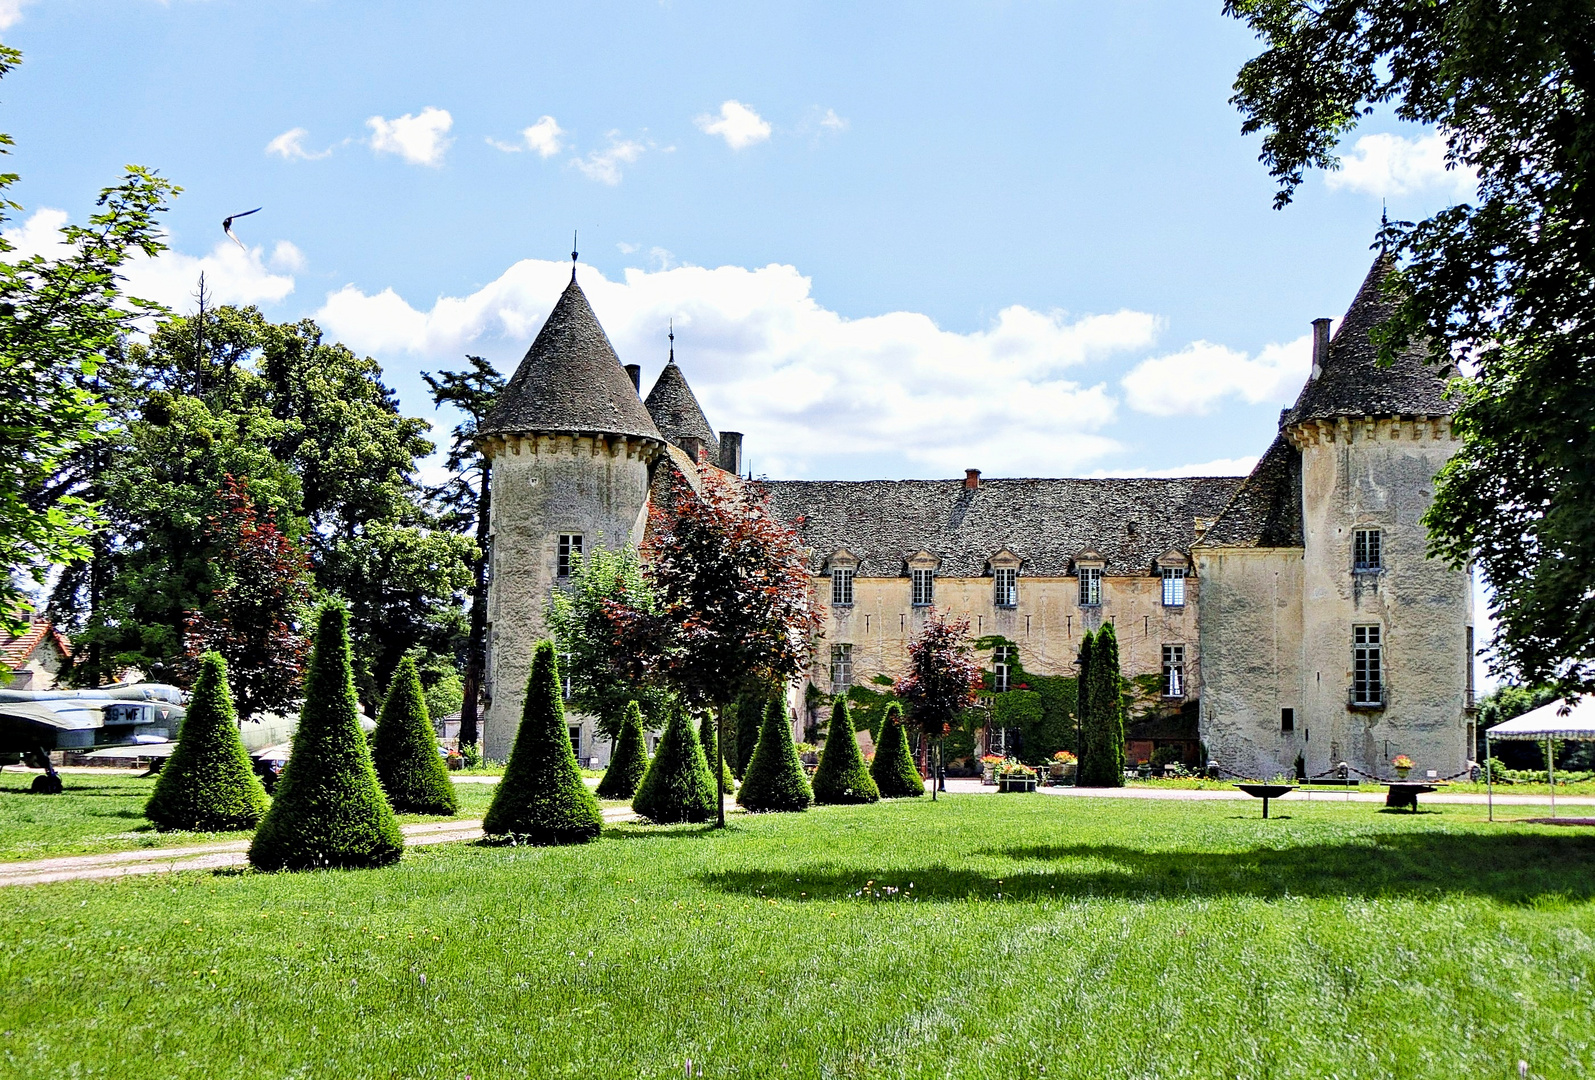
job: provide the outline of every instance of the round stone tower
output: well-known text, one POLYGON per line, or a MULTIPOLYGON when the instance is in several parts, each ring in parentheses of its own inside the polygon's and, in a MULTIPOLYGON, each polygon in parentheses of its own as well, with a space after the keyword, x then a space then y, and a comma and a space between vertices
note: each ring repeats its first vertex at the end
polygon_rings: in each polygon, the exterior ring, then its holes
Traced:
POLYGON ((534 646, 547 635, 545 615, 549 600, 568 572, 573 554, 639 542, 645 527, 651 469, 665 443, 574 277, 569 284, 479 431, 479 441, 491 462, 491 505, 488 561, 486 697, 481 745, 489 758, 506 760, 518 730, 534 646))

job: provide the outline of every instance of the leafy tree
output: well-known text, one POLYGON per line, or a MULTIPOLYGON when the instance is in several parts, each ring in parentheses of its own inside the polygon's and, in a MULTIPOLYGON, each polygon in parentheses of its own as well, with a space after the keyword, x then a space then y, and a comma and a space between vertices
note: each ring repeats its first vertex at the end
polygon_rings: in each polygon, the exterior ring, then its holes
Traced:
POLYGON ((881 724, 881 733, 874 759, 870 766, 870 773, 882 798, 918 797, 924 795, 925 783, 913 762, 908 743, 900 704, 893 702, 887 705, 881 724))
POLYGON ((779 695, 772 695, 768 701, 760 734, 737 796, 737 803, 751 812, 793 812, 806 810, 813 801, 813 795, 796 750, 784 702, 779 695))
POLYGON ((646 772, 649 760, 644 739, 642 714, 638 702, 629 702, 622 729, 615 743, 609 765, 596 790, 598 797, 608 799, 630 799, 635 795, 646 772))
POLYGON ((567 586, 555 592, 548 607, 548 627, 561 652, 569 657, 568 672, 573 707, 594 717, 596 729, 605 736, 614 740, 622 731, 630 704, 636 700, 650 715, 663 706, 663 688, 649 681, 649 651, 654 643, 632 641, 625 630, 657 614, 653 593, 636 549, 628 546, 615 552, 601 547, 573 558, 567 586), (636 617, 618 622, 610 614, 618 606, 636 617))
POLYGON ((1123 786, 1124 750, 1124 681, 1120 671, 1118 644, 1112 622, 1100 628, 1091 639, 1089 651, 1083 643, 1081 655, 1082 719, 1082 743, 1077 784, 1086 787, 1123 786))
POLYGON ((685 707, 673 707, 653 757, 631 803, 635 812, 657 823, 705 822, 715 817, 717 807, 721 802, 713 772, 685 707))
POLYGON ((505 771, 483 823, 483 833, 506 842, 540 845, 584 843, 598 838, 603 817, 594 794, 584 785, 571 744, 563 706, 563 696, 555 644, 545 639, 535 647, 521 724, 505 771))
MULTIPOLYGON (((103 522, 94 501, 57 482, 64 462, 87 451, 110 430, 112 419, 97 388, 102 369, 119 354, 121 342, 144 316, 162 309, 122 293, 117 272, 137 253, 152 257, 164 249, 157 218, 180 189, 146 169, 130 165, 118 185, 103 190, 87 225, 62 228, 62 254, 11 257, 17 248, 0 235, 0 296, 0 440, 0 562, 9 572, 0 578, 0 625, 21 633, 17 612, 23 596, 18 574, 44 586, 53 566, 90 558, 92 534, 103 522)), ((16 173, 0 173, 0 227, 22 208, 3 194, 20 180, 16 173)), ((21 52, 0 44, 0 78, 21 63, 21 52)), ((9 135, 0 134, 0 154, 14 143, 9 135)))
POLYGON ((1375 336, 1386 359, 1412 344, 1426 344, 1438 365, 1466 357, 1477 373, 1457 386, 1453 427, 1462 437, 1461 450, 1440 473, 1428 515, 1431 551, 1459 568, 1476 560, 1495 595, 1495 670, 1528 683, 1551 683, 1566 695, 1595 690, 1595 440, 1595 365, 1595 208, 1595 24, 1587 3, 1541 0, 1504 4, 1497 0, 1332 0, 1308 6, 1292 0, 1228 0, 1225 12, 1248 23, 1267 43, 1267 50, 1242 66, 1233 100, 1244 115, 1243 132, 1264 132, 1262 159, 1279 183, 1276 206, 1288 203, 1308 168, 1336 168, 1335 147, 1374 106, 1389 105, 1402 120, 1437 126, 1447 142, 1447 166, 1477 174, 1477 195, 1418 222, 1390 222, 1380 237, 1402 264, 1384 282, 1396 314, 1375 336))
POLYGON ((478 740, 478 716, 481 687, 485 671, 487 539, 490 527, 491 493, 491 460, 476 444, 476 433, 505 383, 503 376, 482 357, 473 355, 466 357, 471 366, 465 370, 421 374, 431 390, 435 407, 450 405, 464 414, 464 420, 453 429, 446 463, 452 477, 430 493, 445 510, 445 525, 454 531, 473 534, 476 548, 471 564, 470 610, 466 643, 459 742, 463 745, 474 745, 478 740))
MULTIPOLYGON (((719 715, 751 686, 783 683, 807 669, 821 624, 811 602, 810 579, 802 542, 794 529, 775 519, 764 488, 751 482, 723 479, 711 470, 696 493, 678 473, 671 473, 668 505, 656 506, 644 555, 659 611, 652 619, 626 610, 617 621, 636 639, 638 627, 655 627, 661 673, 688 705, 710 705, 719 715)), ((724 825, 723 806, 719 807, 719 825, 724 825)))
POLYGON ((720 779, 719 789, 722 795, 730 793, 735 790, 735 781, 729 762, 718 746, 715 717, 707 710, 701 716, 698 730, 700 743, 709 762, 712 775, 716 770, 715 765, 719 765, 720 779))
POLYGON ((220 494, 223 509, 209 520, 209 531, 218 555, 216 567, 220 581, 204 611, 191 614, 186 630, 186 651, 197 661, 214 650, 228 661, 241 717, 250 721, 263 711, 287 712, 299 700, 309 640, 302 627, 313 588, 304 551, 278 529, 271 516, 260 513, 250 496, 248 484, 228 476, 220 494))
MULTIPOLYGON (((909 671, 894 685, 894 691, 908 706, 910 719, 939 756, 941 741, 953 728, 961 713, 975 703, 982 683, 982 671, 967 640, 968 618, 948 619, 933 607, 928 613, 922 631, 909 645, 909 671)), ((938 785, 939 763, 932 763, 932 793, 934 802, 938 785)))
POLYGON ((335 602, 327 602, 319 612, 303 707, 291 754, 276 787, 271 805, 255 834, 247 856, 261 870, 374 867, 390 864, 402 856, 404 839, 373 768, 367 740, 360 727, 350 656, 347 609, 335 602))
POLYGON ((266 812, 269 799, 240 738, 228 686, 226 662, 219 653, 205 653, 181 730, 177 747, 157 777, 155 787, 144 811, 147 818, 161 830, 220 831, 254 829, 266 812))
POLYGON ((414 656, 405 656, 400 662, 381 712, 372 741, 372 759, 378 778, 394 810, 401 813, 452 815, 458 812, 458 800, 444 762, 438 750, 434 728, 428 712, 414 656))
POLYGON ((811 785, 815 802, 819 804, 853 804, 878 802, 881 796, 859 749, 856 730, 845 696, 837 696, 834 700, 828 736, 811 785))

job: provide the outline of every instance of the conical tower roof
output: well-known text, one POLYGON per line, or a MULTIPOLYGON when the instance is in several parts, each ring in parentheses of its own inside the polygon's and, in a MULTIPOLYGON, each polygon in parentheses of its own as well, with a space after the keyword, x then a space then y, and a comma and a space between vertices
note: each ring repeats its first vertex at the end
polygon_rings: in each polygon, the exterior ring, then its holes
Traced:
POLYGON ((1457 373, 1453 366, 1429 364, 1427 348, 1414 342, 1387 367, 1378 364, 1378 350, 1368 335, 1393 314, 1396 305, 1381 295, 1381 284, 1394 263, 1391 257, 1382 253, 1376 260, 1331 341, 1321 371, 1309 379, 1293 407, 1282 417, 1281 428, 1308 420, 1327 419, 1342 416, 1449 415, 1454 407, 1445 397, 1447 381, 1457 373))
POLYGON ((711 460, 718 460, 718 439, 681 370, 674 360, 672 347, 670 359, 647 396, 645 403, 647 410, 658 429, 668 441, 679 446, 684 438, 693 437, 703 442, 711 460))
POLYGON ((482 435, 551 432, 626 435, 662 439, 574 276, 478 432, 482 435))

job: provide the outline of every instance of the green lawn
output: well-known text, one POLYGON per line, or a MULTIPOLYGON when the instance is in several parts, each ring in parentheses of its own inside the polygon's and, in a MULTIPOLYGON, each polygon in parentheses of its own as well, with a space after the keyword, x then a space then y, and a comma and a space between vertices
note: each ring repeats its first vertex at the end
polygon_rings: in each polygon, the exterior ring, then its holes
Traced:
POLYGON ((1185 803, 974 795, 766 817, 735 816, 728 831, 611 826, 596 844, 566 849, 489 848, 463 844, 416 849, 389 870, 279 875, 198 873, 0 890, 0 1076, 681 1077, 688 1057, 705 1077, 1515 1077, 1520 1057, 1541 1077, 1586 1077, 1595 1061, 1595 837, 1586 831, 1482 823, 1475 806, 1407 816, 1364 804, 1281 804, 1266 823, 1253 803, 1185 803))

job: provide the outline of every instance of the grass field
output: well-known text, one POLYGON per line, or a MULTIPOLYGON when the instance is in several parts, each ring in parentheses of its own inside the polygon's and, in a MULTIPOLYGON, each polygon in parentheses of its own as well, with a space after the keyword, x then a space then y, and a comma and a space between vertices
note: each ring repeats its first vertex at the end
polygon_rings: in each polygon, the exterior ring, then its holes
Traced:
POLYGON ((1364 804, 1285 804, 1265 823, 1251 804, 971 796, 733 820, 728 831, 611 826, 596 844, 566 849, 500 849, 461 844, 415 849, 389 870, 281 875, 202 873, 0 889, 0 1076, 680 1077, 689 1058, 705 1077, 1515 1077, 1520 1057, 1538 1077, 1586 1077, 1595 1066, 1595 837, 1583 830, 1483 824, 1475 806, 1407 816, 1364 804))

